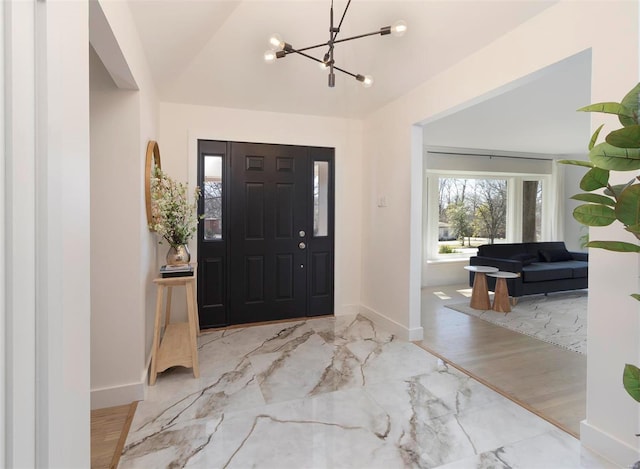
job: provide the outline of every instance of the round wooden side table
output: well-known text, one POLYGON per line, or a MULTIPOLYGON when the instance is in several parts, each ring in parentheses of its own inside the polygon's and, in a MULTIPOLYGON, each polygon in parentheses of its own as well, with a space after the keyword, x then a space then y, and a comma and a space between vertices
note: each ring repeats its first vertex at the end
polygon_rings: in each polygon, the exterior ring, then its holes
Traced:
POLYGON ((506 279, 519 277, 518 273, 503 271, 496 271, 498 272, 487 273, 487 275, 496 278, 496 283, 492 308, 494 311, 499 312, 507 313, 511 311, 509 299, 509 294, 506 279))
POLYGON ((491 304, 488 293, 486 274, 494 272, 498 272, 499 268, 488 266, 470 266, 463 266, 467 270, 475 273, 470 304, 470 307, 474 309, 487 310, 491 308, 491 304))

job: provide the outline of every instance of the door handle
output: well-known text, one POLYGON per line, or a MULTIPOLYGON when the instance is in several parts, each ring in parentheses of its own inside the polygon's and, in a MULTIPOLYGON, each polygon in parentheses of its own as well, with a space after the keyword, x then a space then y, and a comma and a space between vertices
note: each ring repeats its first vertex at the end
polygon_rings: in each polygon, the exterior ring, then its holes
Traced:
POLYGON ((304 230, 300 230, 299 233, 299 237, 302 238, 306 236, 306 234, 304 230))
POLYGON ((306 244, 304 242, 300 242, 298 245, 299 249, 304 250, 306 248, 306 244))

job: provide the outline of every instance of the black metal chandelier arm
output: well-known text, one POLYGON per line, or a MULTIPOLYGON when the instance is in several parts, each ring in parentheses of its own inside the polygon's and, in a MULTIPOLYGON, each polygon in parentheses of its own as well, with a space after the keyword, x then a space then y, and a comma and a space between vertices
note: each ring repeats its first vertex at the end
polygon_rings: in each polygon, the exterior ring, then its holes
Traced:
POLYGON ((332 40, 334 42, 339 32, 351 2, 351 0, 348 0, 347 5, 346 5, 344 10, 340 21, 336 31, 333 33, 332 40))
POLYGON ((391 26, 386 26, 376 31, 368 33, 358 35, 346 38, 333 41, 334 44, 342 43, 348 41, 366 37, 377 35, 384 35, 391 34, 391 26))
MULTIPOLYGON (((383 35, 390 34, 390 27, 384 27, 379 30, 372 32, 350 37, 333 41, 333 44, 335 44, 357 39, 370 36, 377 35, 383 35)), ((305 51, 327 46, 331 47, 332 42, 326 42, 322 43, 297 49, 295 49, 289 44, 285 44, 284 53, 291 53, 305 51)))
MULTIPOLYGON (((298 54, 316 62, 324 64, 325 63, 324 61, 305 53, 300 50, 294 49, 293 48, 286 52, 290 54, 293 53, 298 54)), ((333 65, 334 69, 353 77, 357 79, 360 75, 352 73, 337 66, 333 65)))
POLYGON ((291 45, 287 44, 285 46, 284 51, 290 53, 310 50, 322 47, 328 46, 330 44, 327 42, 323 43, 305 47, 298 49, 294 49, 291 45), (291 50, 290 49, 289 51, 287 47, 288 45, 291 50))
POLYGON ((352 77, 357 79, 357 78, 362 75, 352 73, 334 65, 333 68, 352 77))
POLYGON ((293 49, 293 48, 289 50, 288 49, 287 54, 292 54, 292 53, 301 55, 302 56, 317 62, 320 63, 324 63, 323 61, 303 52, 301 51, 303 50, 293 49))

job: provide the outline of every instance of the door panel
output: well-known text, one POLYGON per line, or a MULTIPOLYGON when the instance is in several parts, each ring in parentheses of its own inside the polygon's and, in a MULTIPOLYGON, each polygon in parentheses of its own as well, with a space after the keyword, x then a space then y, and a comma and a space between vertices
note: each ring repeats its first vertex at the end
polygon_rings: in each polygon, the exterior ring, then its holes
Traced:
POLYGON ((198 171, 198 181, 203 195, 199 200, 198 213, 205 215, 198 226, 198 284, 197 291, 199 318, 201 328, 224 326, 228 324, 227 281, 228 277, 227 232, 227 223, 223 219, 227 214, 227 204, 228 170, 226 161, 228 157, 227 146, 226 142, 208 141, 199 140, 198 145, 199 160, 198 171))
POLYGON ((205 183, 205 165, 212 166, 212 155, 223 155, 223 185, 207 186, 213 198, 207 202, 208 211, 199 233, 199 263, 198 296, 201 328, 329 314, 333 314, 334 225, 333 206, 333 149, 323 148, 228 142, 199 141, 200 166, 198 177, 202 188, 205 183))
POLYGON ((313 183, 310 200, 312 218, 308 243, 308 252, 310 268, 308 291, 308 316, 313 316, 333 314, 334 296, 333 274, 334 270, 334 226, 335 222, 334 213, 334 149, 313 147, 309 149, 310 161, 309 178, 313 183))
POLYGON ((232 182, 230 212, 230 313, 229 320, 233 324, 306 316, 306 251, 299 248, 294 232, 295 228, 305 229, 307 222, 305 196, 308 190, 306 171, 308 155, 305 148, 293 146, 231 143, 231 176, 232 182))

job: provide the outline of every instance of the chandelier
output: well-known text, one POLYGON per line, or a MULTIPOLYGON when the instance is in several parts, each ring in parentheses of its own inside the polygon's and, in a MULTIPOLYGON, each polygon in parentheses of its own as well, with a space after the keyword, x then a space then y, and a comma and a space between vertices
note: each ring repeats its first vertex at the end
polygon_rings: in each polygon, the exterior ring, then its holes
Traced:
POLYGON ((337 38, 351 1, 352 0, 348 0, 338 26, 334 27, 333 0, 332 0, 330 10, 329 41, 301 48, 295 48, 290 44, 286 42, 277 34, 272 34, 269 38, 269 43, 270 49, 265 52, 264 58, 267 63, 272 63, 291 54, 297 54, 319 63, 321 68, 329 71, 328 80, 328 87, 335 87, 335 70, 350 76, 362 83, 364 87, 369 88, 373 83, 373 78, 369 75, 354 74, 346 70, 335 65, 334 56, 334 50, 336 44, 375 35, 393 35, 397 37, 403 36, 407 29, 407 23, 401 20, 397 21, 391 26, 386 26, 372 32, 341 39, 337 38), (305 52, 315 49, 327 47, 327 51, 321 59, 314 57, 305 52))

